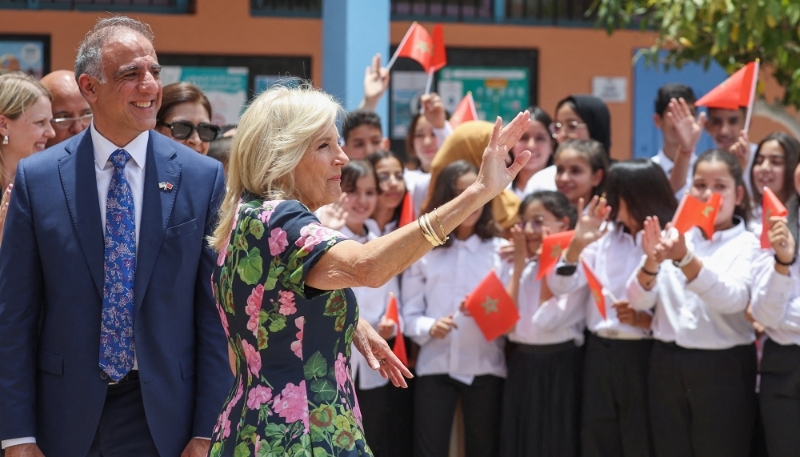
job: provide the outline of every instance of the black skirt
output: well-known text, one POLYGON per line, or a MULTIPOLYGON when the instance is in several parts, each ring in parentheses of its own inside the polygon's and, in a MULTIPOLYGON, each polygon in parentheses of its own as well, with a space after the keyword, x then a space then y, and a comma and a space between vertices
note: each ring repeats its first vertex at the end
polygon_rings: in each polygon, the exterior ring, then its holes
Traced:
POLYGON ((579 440, 583 358, 583 349, 570 342, 551 345, 519 345, 510 358, 504 395, 500 437, 500 455, 504 457, 573 457, 579 455, 579 440))

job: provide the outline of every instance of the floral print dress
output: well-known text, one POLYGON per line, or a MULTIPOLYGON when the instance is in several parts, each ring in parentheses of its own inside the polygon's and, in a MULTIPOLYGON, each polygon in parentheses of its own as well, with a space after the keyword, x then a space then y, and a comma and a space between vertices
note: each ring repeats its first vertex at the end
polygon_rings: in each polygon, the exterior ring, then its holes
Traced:
POLYGON ((346 237, 339 233, 321 226, 318 219, 298 201, 266 201, 250 195, 241 201, 236 215, 228 248, 220 252, 212 283, 221 320, 236 357, 237 374, 233 387, 213 432, 210 456, 275 456, 301 456, 308 457, 373 455, 364 439, 360 412, 355 395, 349 362, 350 350, 358 314, 355 297, 350 289, 320 291, 305 285, 305 276, 328 249, 346 237))

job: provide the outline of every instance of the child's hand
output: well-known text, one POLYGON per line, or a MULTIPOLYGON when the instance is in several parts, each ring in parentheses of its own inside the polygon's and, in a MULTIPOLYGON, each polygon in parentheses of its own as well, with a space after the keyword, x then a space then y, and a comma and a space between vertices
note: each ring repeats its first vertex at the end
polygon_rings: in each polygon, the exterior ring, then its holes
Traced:
MULTIPOLYGON (((777 217, 770 217, 769 224, 768 238, 772 247, 775 251, 777 258, 782 262, 786 264, 791 262, 796 252, 796 244, 794 239, 788 228, 785 218, 777 217)), ((762 230, 766 230, 765 226, 762 230)))
POLYGON ((446 337, 450 332, 454 328, 458 329, 451 315, 438 319, 431 328, 429 333, 432 337, 441 339, 446 337))
POLYGON ((616 311, 618 319, 621 323, 649 330, 652 318, 648 313, 635 310, 631 308, 628 301, 625 300, 616 302, 612 305, 616 311))
POLYGON ((682 97, 677 100, 673 98, 669 103, 666 115, 671 119, 680 142, 681 148, 680 152, 686 154, 691 154, 701 137, 706 121, 706 114, 701 112, 696 121, 687 102, 682 97))
MULTIPOLYGON (((377 328, 379 335, 386 340, 388 340, 395 336, 396 322, 392 319, 387 318, 384 314, 379 322, 377 328)), ((398 335, 398 337, 402 337, 402 335, 398 335)))
POLYGON ((730 146, 729 151, 732 154, 737 158, 743 170, 747 169, 750 160, 751 150, 747 131, 742 130, 736 142, 730 146))

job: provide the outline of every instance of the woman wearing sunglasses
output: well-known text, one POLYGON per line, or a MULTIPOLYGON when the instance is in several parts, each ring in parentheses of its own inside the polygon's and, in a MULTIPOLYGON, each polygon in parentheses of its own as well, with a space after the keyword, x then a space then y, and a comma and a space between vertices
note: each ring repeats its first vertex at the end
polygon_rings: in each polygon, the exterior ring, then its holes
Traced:
POLYGON ((199 88, 189 83, 181 82, 168 85, 163 88, 162 103, 158 113, 156 130, 206 156, 211 142, 218 137, 220 130, 219 126, 211 124, 212 109, 209 101, 199 88))

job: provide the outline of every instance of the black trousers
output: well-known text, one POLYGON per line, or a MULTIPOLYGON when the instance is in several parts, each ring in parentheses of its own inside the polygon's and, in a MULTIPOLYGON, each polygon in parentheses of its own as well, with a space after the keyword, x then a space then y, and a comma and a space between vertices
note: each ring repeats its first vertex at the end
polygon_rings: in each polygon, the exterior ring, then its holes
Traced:
POLYGON ((417 378, 414 421, 415 432, 414 449, 414 457, 446 457, 448 453, 450 437, 457 400, 461 400, 464 417, 466 457, 492 457, 498 455, 500 415, 504 379, 492 375, 476 376, 472 384, 468 385, 455 380, 446 375, 425 375, 417 378))
POLYGON ((800 456, 800 346, 795 345, 783 346, 778 344, 771 340, 766 340, 761 365, 761 378, 759 398, 763 425, 766 439, 769 457, 800 456))
POLYGON ((756 354, 754 345, 745 345, 723 350, 702 350, 681 348, 673 343, 655 342, 650 367, 650 409, 654 443, 657 457, 747 457, 750 452, 756 412, 755 384, 756 374, 756 354))
POLYGON ((107 395, 99 426, 87 457, 160 457, 153 440, 146 419, 139 380, 136 379, 109 386, 107 395))
MULTIPOLYGON (((390 416, 387 412, 390 391, 393 387, 390 383, 384 386, 372 389, 361 389, 356 386, 356 394, 360 410, 362 414, 362 421, 365 438, 373 453, 374 457, 390 457, 388 438, 390 416)), ((358 386, 358 378, 354 384, 358 386)))
POLYGON ((649 420, 647 404, 647 376, 648 364, 653 340, 613 340, 599 337, 592 334, 588 338, 585 358, 582 409, 581 445, 582 455, 586 457, 647 457, 653 454, 649 432, 649 420))

